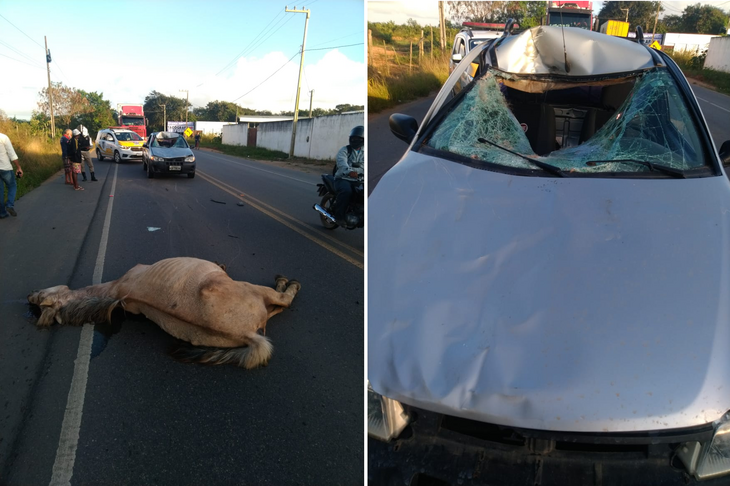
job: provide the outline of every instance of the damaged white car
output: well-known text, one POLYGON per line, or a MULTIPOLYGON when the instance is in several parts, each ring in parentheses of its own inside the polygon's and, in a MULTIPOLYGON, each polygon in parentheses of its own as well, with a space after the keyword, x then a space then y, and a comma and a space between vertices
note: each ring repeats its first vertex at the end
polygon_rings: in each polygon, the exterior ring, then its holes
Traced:
POLYGON ((536 27, 512 36, 508 27, 502 37, 475 47, 450 76, 419 128, 414 118, 393 114, 390 129, 411 145, 405 155, 380 181, 369 199, 369 315, 368 320, 369 480, 372 484, 641 485, 728 484, 730 478, 730 185, 723 166, 730 163, 730 141, 718 153, 697 102, 683 74, 667 55, 628 40, 576 28, 536 27), (457 93, 453 87, 474 75, 457 93))

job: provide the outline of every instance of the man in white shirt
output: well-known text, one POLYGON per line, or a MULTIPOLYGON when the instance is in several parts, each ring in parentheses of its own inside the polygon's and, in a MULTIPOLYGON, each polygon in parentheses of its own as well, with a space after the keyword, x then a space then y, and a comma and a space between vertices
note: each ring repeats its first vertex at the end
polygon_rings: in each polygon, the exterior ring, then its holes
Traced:
POLYGON ((10 140, 5 134, 0 133, 0 179, 7 189, 7 203, 4 203, 4 190, 0 185, 0 220, 9 216, 7 215, 17 216, 14 206, 16 191, 17 190, 16 177, 22 177, 23 172, 10 140), (16 164, 17 172, 13 171, 12 163, 16 164))

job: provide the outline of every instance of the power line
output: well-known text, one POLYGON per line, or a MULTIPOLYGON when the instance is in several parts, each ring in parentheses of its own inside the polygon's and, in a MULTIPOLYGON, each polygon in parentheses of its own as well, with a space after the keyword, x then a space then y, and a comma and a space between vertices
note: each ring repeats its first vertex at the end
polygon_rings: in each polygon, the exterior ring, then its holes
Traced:
MULTIPOLYGON (((217 76, 228 69, 235 64, 235 63, 239 58, 258 47, 262 43, 283 27, 291 18, 286 19, 283 17, 276 22, 278 23, 271 27, 272 29, 283 20, 285 20, 283 24, 280 25, 278 29, 270 33, 267 37, 263 38, 252 48, 252 45, 263 35, 265 35, 266 30, 278 17, 285 12, 279 12, 251 41, 248 45, 217 73, 213 76, 217 76)), ((196 88, 201 86, 208 81, 204 81, 197 85, 196 88)))
POLYGON ((332 42, 349 37, 351 37, 357 35, 361 35, 361 37, 363 33, 361 30, 360 32, 351 34, 334 39, 329 40, 324 42, 322 42, 311 47, 316 47, 327 43, 332 42))
POLYGON ((353 44, 336 46, 314 49, 308 49, 306 50, 307 52, 312 51, 325 50, 329 50, 338 48, 349 47, 353 46, 364 45, 364 43, 356 43, 358 44, 353 44))
POLYGON ((250 90, 237 98, 231 101, 231 103, 233 103, 239 99, 247 95, 256 89, 286 66, 290 61, 300 54, 298 51, 296 54, 295 54, 285 63, 273 73, 265 79, 260 83, 250 90))
POLYGON ((3 54, 0 54, 0 56, 2 56, 20 63, 28 65, 39 69, 43 69, 42 67, 25 62, 3 54))
POLYGON ((32 41, 35 43, 45 52, 45 48, 37 42, 27 34, 7 19, 7 18, 0 14, 0 18, 1 17, 22 33, 32 41))
POLYGON ((15 48, 9 44, 1 40, 0 39, 0 44, 4 45, 27 60, 31 62, 38 62, 37 60, 30 56, 15 48))

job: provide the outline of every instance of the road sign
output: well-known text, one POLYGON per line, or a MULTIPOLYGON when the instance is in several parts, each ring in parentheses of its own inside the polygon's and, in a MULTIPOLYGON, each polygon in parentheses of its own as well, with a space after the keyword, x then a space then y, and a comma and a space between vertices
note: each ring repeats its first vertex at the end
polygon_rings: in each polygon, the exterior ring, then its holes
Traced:
POLYGON ((653 41, 655 42, 651 43, 649 47, 653 48, 657 50, 661 50, 661 46, 657 41, 653 41))
POLYGON ((190 137, 192 135, 193 131, 188 127, 184 132, 184 134, 186 137, 190 137))

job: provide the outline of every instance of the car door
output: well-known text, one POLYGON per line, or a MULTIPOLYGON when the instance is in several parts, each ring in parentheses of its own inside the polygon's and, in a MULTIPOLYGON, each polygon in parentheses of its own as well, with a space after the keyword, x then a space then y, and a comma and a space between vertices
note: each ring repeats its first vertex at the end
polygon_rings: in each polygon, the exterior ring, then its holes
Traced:
POLYGON ((114 137, 111 133, 107 133, 105 137, 104 151, 107 156, 112 157, 115 145, 116 142, 114 137))

